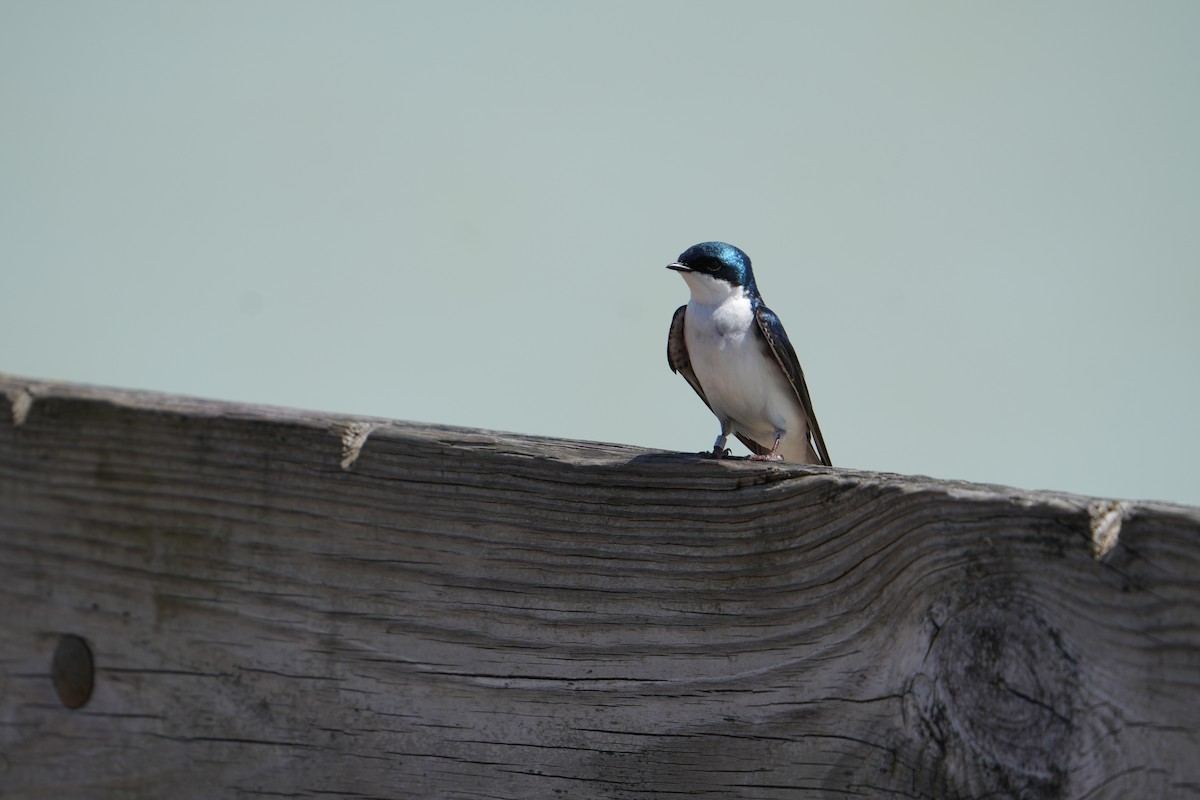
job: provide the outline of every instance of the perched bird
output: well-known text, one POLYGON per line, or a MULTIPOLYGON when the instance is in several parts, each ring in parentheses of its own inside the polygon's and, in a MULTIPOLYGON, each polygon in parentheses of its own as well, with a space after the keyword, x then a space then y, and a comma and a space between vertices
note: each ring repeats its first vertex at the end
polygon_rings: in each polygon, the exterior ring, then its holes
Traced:
POLYGON ((728 435, 732 433, 754 453, 751 459, 831 464, 797 356, 778 317, 763 302, 756 285, 749 257, 737 247, 721 242, 705 242, 690 247, 666 267, 679 272, 691 290, 690 302, 675 312, 669 331, 667 352, 670 369, 682 375, 719 420, 721 430, 713 446, 712 457, 723 458, 728 435))

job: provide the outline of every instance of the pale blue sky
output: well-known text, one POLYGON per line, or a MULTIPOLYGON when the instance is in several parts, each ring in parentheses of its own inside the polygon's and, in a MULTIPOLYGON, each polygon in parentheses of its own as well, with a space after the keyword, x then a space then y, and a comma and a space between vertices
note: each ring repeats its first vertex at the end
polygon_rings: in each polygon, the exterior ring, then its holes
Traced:
POLYGON ((693 451, 710 447, 716 422, 664 359, 666 328, 687 287, 663 266, 695 241, 725 239, 750 253, 762 292, 797 344, 834 464, 1120 497, 1200 502, 1194 455, 1200 448, 1200 3, 730 3, 62 2, 0 2, 0 372, 212 397, 693 451))

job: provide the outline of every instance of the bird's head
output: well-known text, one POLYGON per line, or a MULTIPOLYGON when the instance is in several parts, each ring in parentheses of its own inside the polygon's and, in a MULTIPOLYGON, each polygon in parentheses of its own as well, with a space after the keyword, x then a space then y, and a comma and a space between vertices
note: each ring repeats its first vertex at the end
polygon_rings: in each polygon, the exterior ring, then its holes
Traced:
POLYGON ((729 295, 740 287, 747 295, 758 296, 749 256, 740 249, 727 243, 714 241, 697 244, 684 251, 675 262, 668 264, 667 268, 678 271, 688 284, 697 300, 706 296, 729 295))

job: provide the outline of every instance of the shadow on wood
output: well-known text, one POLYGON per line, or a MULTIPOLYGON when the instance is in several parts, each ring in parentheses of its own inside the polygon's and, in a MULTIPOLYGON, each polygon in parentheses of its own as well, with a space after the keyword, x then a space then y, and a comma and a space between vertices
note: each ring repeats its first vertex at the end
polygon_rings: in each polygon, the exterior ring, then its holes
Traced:
POLYGON ((649 797, 1160 798, 1200 795, 1200 509, 1161 504, 1125 503, 841 469, 710 460, 627 447, 269 409, 0 378, 0 794, 6 797, 301 797, 640 798, 649 797))

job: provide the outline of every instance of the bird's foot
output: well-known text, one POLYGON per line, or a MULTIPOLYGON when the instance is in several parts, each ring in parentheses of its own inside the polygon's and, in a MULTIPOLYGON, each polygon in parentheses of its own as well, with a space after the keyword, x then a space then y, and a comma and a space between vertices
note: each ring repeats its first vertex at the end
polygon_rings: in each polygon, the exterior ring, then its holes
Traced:
POLYGON ((750 456, 750 460, 755 461, 767 461, 771 462, 780 461, 784 460, 778 453, 783 433, 777 430, 773 446, 767 454, 755 454, 750 456))
POLYGON ((731 451, 727 448, 722 448, 714 447, 711 452, 703 452, 699 454, 702 458, 717 459, 723 459, 731 456, 731 451))

